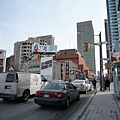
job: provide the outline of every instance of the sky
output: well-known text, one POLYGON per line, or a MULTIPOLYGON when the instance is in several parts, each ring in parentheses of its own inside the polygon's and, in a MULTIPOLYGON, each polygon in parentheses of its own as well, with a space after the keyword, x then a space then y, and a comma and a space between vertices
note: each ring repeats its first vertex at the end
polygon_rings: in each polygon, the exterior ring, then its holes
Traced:
MULTIPOLYGON (((68 49, 72 48, 77 49, 77 22, 81 22, 85 21, 92 20, 94 30, 94 34, 98 36, 101 30, 102 40, 103 41, 105 41, 104 21, 107 17, 106 7, 106 3, 105 0, 0 0, 0 49, 2 49, 6 50, 6 53, 7 57, 13 55, 14 51, 14 43, 18 41, 22 41, 26 40, 30 37, 34 37, 48 35, 53 35, 55 38, 55 45, 59 46, 58 47, 57 50, 68 49)), ((99 70, 99 47, 95 45, 96 69, 99 70)), ((106 56, 105 51, 106 53, 105 46, 105 45, 103 45, 103 57, 106 56)), ((95 42, 99 42, 99 37, 95 36, 95 42)))

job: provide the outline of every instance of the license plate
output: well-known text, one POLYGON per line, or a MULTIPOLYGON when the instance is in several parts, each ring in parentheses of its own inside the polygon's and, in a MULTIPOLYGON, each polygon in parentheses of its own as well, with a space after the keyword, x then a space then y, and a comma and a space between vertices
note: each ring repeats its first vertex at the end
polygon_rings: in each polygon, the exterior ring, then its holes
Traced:
POLYGON ((44 94, 44 97, 49 97, 49 95, 48 94, 44 94))

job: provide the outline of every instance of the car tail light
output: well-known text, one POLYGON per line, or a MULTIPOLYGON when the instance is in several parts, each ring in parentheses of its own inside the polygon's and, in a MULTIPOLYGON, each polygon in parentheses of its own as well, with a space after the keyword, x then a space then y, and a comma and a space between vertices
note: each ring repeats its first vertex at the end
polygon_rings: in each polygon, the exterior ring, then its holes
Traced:
POLYGON ((38 97, 43 97, 44 95, 45 94, 41 93, 36 92, 35 96, 38 97))
POLYGON ((56 93, 48 95, 52 98, 62 98, 62 94, 60 93, 56 93))
POLYGON ((85 85, 81 84, 80 83, 81 87, 85 87, 83 86, 85 85))
POLYGON ((15 82, 18 83, 18 78, 16 78, 15 82))
POLYGON ((57 93, 56 97, 59 98, 63 97, 62 96, 62 94, 61 93, 57 93))
POLYGON ((18 83, 18 74, 16 72, 16 77, 15 82, 18 83))

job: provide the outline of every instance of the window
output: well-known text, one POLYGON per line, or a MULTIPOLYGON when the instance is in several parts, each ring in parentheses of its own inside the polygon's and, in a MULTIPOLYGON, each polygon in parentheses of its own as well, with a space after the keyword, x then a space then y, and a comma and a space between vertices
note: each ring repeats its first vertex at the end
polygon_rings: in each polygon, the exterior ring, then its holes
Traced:
POLYGON ((7 82, 13 82, 15 79, 15 74, 7 74, 6 81, 7 82))
POLYGON ((71 84, 69 84, 70 89, 74 89, 74 86, 71 84))
POLYGON ((49 83, 43 88, 46 89, 59 90, 61 90, 61 86, 57 83, 49 83))

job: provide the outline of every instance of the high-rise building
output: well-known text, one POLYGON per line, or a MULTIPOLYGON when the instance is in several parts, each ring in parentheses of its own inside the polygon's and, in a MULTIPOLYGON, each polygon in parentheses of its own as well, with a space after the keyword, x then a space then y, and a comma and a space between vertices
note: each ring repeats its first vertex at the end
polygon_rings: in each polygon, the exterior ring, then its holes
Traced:
POLYGON ((90 71, 94 72, 94 73, 96 72, 95 59, 95 49, 94 44, 93 46, 94 40, 94 31, 92 23, 92 21, 83 21, 85 22, 81 22, 77 23, 77 48, 80 53, 84 58, 87 65, 90 71), (87 52, 84 52, 83 46, 85 42, 93 44, 92 45, 87 46, 89 47, 87 52))
POLYGON ((118 7, 118 11, 120 11, 120 0, 119 0, 118 7))
POLYGON ((108 19, 106 19, 104 20, 105 30, 105 37, 107 42, 106 47, 107 58, 110 58, 110 51, 112 51, 112 45, 110 41, 112 41, 110 39, 110 35, 109 28, 108 19))
MULTIPOLYGON (((107 10, 107 16, 109 28, 109 36, 111 47, 112 47, 111 52, 117 52, 115 49, 115 43, 116 45, 120 44, 120 12, 118 10, 118 4, 119 0, 106 0, 107 10)), ((120 48, 120 46, 119 48, 118 51, 120 48)))

